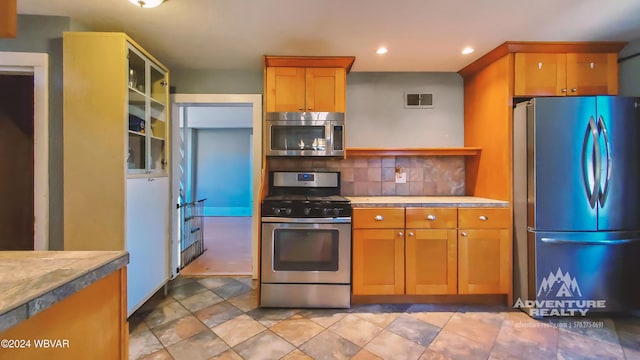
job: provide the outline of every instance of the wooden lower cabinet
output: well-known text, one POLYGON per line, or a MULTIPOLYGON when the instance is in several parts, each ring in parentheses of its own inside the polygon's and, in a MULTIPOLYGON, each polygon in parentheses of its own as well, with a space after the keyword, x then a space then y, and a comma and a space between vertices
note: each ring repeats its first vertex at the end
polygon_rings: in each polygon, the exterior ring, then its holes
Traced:
POLYGON ((403 229, 353 229, 353 295, 391 295, 404 293, 404 244, 404 236, 403 229))
POLYGON ((406 264, 405 268, 406 286, 406 294, 421 295, 456 294, 457 290, 457 235, 455 229, 440 229, 436 230, 420 229, 408 229, 406 233, 406 264))
POLYGON ((511 271, 511 238, 509 229, 459 229, 458 234, 458 294, 497 294, 510 293, 511 271))

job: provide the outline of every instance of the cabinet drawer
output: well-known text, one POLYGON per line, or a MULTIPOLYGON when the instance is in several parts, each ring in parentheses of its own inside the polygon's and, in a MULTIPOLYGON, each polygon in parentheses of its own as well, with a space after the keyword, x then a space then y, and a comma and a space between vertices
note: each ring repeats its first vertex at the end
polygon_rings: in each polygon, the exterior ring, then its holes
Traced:
POLYGON ((404 208, 353 208, 353 228, 404 228, 404 208))
POLYGON ((458 208, 458 228, 464 229, 487 228, 509 228, 511 223, 511 214, 509 209, 505 208, 458 208))
POLYGON ((406 208, 406 227, 409 228, 430 229, 457 228, 457 208, 406 208))

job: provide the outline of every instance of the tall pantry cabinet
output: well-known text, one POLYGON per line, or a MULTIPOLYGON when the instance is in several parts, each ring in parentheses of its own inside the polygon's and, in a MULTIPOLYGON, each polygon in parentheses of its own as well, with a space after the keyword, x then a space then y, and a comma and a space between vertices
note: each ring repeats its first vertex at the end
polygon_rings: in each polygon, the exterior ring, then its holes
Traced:
POLYGON ((63 34, 63 51, 64 215, 64 250, 127 250, 130 256, 127 274, 128 314, 132 313, 170 279, 170 238, 169 234, 170 204, 170 184, 168 172, 169 136, 168 69, 125 34, 101 32, 68 32, 63 34))

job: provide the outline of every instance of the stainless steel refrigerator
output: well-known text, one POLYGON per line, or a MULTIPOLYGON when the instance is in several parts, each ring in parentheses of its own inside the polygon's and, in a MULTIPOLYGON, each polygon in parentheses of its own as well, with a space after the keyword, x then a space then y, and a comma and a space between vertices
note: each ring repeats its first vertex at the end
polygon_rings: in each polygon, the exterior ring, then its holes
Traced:
POLYGON ((569 97, 535 98, 515 106, 513 122, 514 218, 514 277, 515 307, 524 308, 533 316, 579 316, 597 312, 622 312, 640 309, 640 165, 640 98, 599 96, 595 97, 569 97))

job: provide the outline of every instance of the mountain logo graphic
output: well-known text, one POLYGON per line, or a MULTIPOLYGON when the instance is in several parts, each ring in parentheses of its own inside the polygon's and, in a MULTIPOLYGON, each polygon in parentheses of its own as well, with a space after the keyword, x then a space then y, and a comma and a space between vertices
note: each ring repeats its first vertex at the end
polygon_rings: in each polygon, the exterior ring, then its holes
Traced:
POLYGON ((541 283, 537 295, 546 297, 553 296, 557 298, 582 296, 580 289, 575 277, 571 277, 570 272, 563 273, 559 266, 555 274, 551 271, 545 279, 544 277, 541 283))

